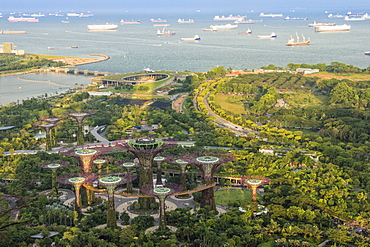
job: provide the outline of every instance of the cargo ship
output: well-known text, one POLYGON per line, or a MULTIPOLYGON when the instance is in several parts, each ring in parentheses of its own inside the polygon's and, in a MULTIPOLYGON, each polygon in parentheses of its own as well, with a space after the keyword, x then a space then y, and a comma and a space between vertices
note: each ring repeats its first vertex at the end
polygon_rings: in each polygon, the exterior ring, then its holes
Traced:
POLYGON ((0 34, 25 34, 28 32, 24 31, 0 31, 0 34))
POLYGON ((308 20, 308 18, 306 17, 302 18, 298 17, 293 17, 287 16, 283 19, 286 20, 308 20))
POLYGON ((9 16, 8 21, 11 22, 39 22, 39 19, 32 17, 19 17, 9 16))
POLYGON ((130 20, 132 21, 123 20, 123 18, 120 22, 120 24, 139 24, 142 22, 140 20, 134 21, 136 20, 130 20))
POLYGON ((199 41, 202 39, 197 35, 196 35, 192 38, 182 38, 179 40, 184 41, 199 41))
POLYGON ((277 38, 277 37, 276 33, 272 32, 270 35, 262 36, 257 36, 257 38, 262 39, 266 39, 277 38))
POLYGON ((260 13, 260 15, 258 16, 263 17, 278 18, 283 18, 284 17, 283 14, 275 14, 269 13, 271 14, 260 13))
POLYGON ((233 23, 238 24, 253 24, 256 22, 253 20, 248 20, 241 19, 237 20, 233 23))
POLYGON ((165 26, 161 32, 161 30, 157 30, 157 36, 169 36, 174 35, 177 33, 169 31, 165 31, 165 26))
POLYGON ((118 25, 112 24, 102 24, 98 25, 87 25, 88 30, 93 31, 101 31, 112 30, 116 30, 118 27, 118 25))
POLYGON ((192 19, 184 20, 186 19, 180 19, 179 17, 178 22, 179 23, 194 23, 194 20, 192 19))
POLYGON ((241 19, 243 19, 247 16, 239 16, 241 15, 234 16, 230 14, 231 15, 224 17, 226 16, 221 16, 217 15, 212 19, 215 21, 235 21, 241 19))
POLYGON ((149 20, 151 21, 149 22, 167 22, 167 19, 160 19, 162 18, 154 19, 153 18, 149 20))
POLYGON ((249 29, 245 32, 240 32, 237 34, 252 34, 252 31, 248 28, 249 29))
POLYGON ((334 26, 337 24, 333 23, 316 23, 316 21, 314 21, 314 22, 307 25, 310 27, 325 26, 334 26))
POLYGON ((370 55, 370 51, 366 52, 363 54, 367 55, 370 55))
POLYGON ((297 41, 296 43, 294 39, 291 35, 288 41, 285 45, 288 46, 297 46, 310 45, 310 40, 309 38, 306 42, 304 35, 303 37, 303 33, 302 35, 303 41, 300 42, 299 39, 299 37, 297 33, 296 32, 297 41))
POLYGON ((351 26, 346 24, 342 24, 344 25, 325 26, 316 26, 315 29, 316 32, 335 32, 346 31, 350 31, 351 26))
POLYGON ((213 30, 219 30, 217 31, 224 30, 232 30, 237 28, 238 26, 239 25, 226 24, 224 25, 212 25, 209 27, 213 30))

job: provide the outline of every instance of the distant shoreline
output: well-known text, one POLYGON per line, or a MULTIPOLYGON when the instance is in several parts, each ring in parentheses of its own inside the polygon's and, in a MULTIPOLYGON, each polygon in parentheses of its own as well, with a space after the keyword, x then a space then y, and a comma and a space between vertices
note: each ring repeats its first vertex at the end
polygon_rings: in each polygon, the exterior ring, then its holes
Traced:
MULTIPOLYGON (((63 61, 68 64, 67 65, 61 67, 72 67, 94 63, 106 61, 110 59, 110 56, 105 55, 101 54, 88 54, 91 56, 98 56, 103 57, 102 59, 90 58, 71 57, 59 56, 53 56, 38 54, 30 54, 28 55, 38 56, 41 58, 43 58, 56 61, 63 61)), ((0 77, 8 76, 21 75, 30 74, 34 73, 39 69, 31 69, 33 70, 18 72, 0 74, 0 77)))

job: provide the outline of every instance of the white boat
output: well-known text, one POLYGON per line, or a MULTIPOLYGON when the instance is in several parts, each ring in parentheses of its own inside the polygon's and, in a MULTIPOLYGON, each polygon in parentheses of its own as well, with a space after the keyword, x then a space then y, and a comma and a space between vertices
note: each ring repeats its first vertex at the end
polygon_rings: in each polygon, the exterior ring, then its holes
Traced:
POLYGON ((260 13, 260 15, 258 16, 263 17, 278 18, 283 18, 284 17, 283 14, 275 14, 269 13, 271 14, 260 13))
POLYGON ((182 38, 179 40, 184 41, 199 41, 202 39, 197 35, 196 35, 192 38, 182 38))
POLYGON ((303 37, 303 33, 302 35, 303 41, 300 41, 299 38, 298 34, 296 33, 297 40, 296 42, 292 36, 291 35, 288 41, 285 45, 288 46, 299 46, 310 45, 310 40, 309 37, 307 41, 306 42, 304 35, 303 37))
POLYGON ((167 22, 167 19, 160 19, 162 18, 154 19, 153 18, 149 20, 151 21, 149 22, 167 22))
POLYGON ((129 20, 131 21, 121 19, 120 24, 123 24, 121 25, 126 24, 139 24, 142 22, 139 20, 135 21, 137 20, 129 20))
POLYGON ((315 27, 315 31, 318 32, 335 32, 346 31, 350 31, 351 26, 346 24, 342 24, 344 25, 327 26, 319 26, 315 27))
POLYGON ((230 14, 231 15, 224 17, 226 16, 221 16, 217 15, 212 19, 215 21, 235 21, 241 19, 243 19, 247 16, 239 16, 241 15, 234 16, 230 14))
POLYGON ((180 19, 179 17, 178 22, 179 23, 194 23, 194 20, 192 19, 184 20, 186 19, 180 19))
POLYGON ((277 38, 277 37, 276 33, 272 32, 270 35, 262 36, 257 36, 257 38, 262 39, 266 39, 277 38))
POLYGON ((31 14, 31 17, 45 17, 45 14, 41 13, 36 13, 38 14, 31 14))
POLYGON ((367 55, 370 55, 370 51, 366 52, 363 54, 367 55))
POLYGON ((238 19, 240 20, 237 20, 233 23, 238 24, 254 24, 256 21, 249 19, 251 20, 238 19))
POLYGON ((34 17, 19 17, 9 16, 8 21, 11 22, 39 22, 39 19, 38 19, 34 17))
POLYGON ((101 31, 112 30, 116 30, 118 27, 118 25, 114 24, 100 24, 96 25, 87 25, 88 30, 95 31, 101 31))
POLYGON ((237 25, 230 24, 226 24, 224 25, 212 25, 209 27, 213 30, 232 30, 237 28, 239 26, 237 25))

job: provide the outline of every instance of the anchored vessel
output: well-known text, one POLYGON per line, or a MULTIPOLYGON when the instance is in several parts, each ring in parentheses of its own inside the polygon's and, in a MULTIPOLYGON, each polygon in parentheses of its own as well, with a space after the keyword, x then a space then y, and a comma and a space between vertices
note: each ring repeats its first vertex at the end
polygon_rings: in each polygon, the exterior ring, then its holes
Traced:
POLYGON ((212 25, 209 27, 213 30, 232 30, 237 28, 238 26, 239 25, 226 24, 224 25, 212 25))
POLYGON ((153 19, 153 18, 149 20, 152 22, 167 22, 167 19, 163 19, 163 20, 159 18, 157 19, 153 19))
POLYGON ((316 21, 314 21, 314 22, 307 25, 310 27, 325 26, 334 26, 337 24, 333 23, 316 23, 316 21))
POLYGON ((179 40, 184 41, 199 41, 202 39, 197 35, 196 35, 192 38, 182 38, 179 40))
POLYGON ((112 30, 116 30, 118 27, 118 25, 112 24, 104 24, 100 25, 87 25, 88 30, 95 31, 99 31, 112 30))
POLYGON ((273 31, 270 35, 266 36, 257 36, 257 38, 262 39, 266 39, 277 38, 277 36, 273 31))
POLYGON ((192 19, 184 20, 186 19, 180 19, 179 17, 178 22, 179 23, 194 23, 194 20, 192 19))
POLYGON ((9 16, 8 21, 11 22, 39 22, 39 19, 32 17, 19 17, 9 16))
POLYGON ((136 20, 130 20, 132 21, 123 20, 123 18, 120 22, 120 24, 139 24, 142 22, 140 20, 134 21, 136 20))
POLYGON ((224 16, 220 16, 216 15, 213 19, 215 21, 234 21, 242 19, 243 19, 247 16, 239 16, 241 15, 234 16, 230 14, 230 15, 226 17, 224 16))
POLYGON ((283 14, 271 14, 273 13, 268 14, 260 13, 260 15, 258 16, 263 17, 277 18, 281 18, 284 17, 283 14))
POLYGON ((333 32, 346 31, 350 31, 351 26, 346 24, 342 24, 344 25, 325 26, 317 26, 315 29, 316 32, 333 32))
POLYGON ((165 31, 165 26, 162 31, 158 29, 157 32, 157 36, 167 36, 174 35, 177 33, 169 31, 165 31))
POLYGON ((310 41, 309 38, 306 42, 304 35, 303 37, 303 33, 302 35, 303 41, 300 42, 299 39, 299 37, 297 33, 296 32, 297 42, 295 42, 294 38, 291 36, 288 41, 285 45, 288 46, 297 46, 310 45, 310 41))

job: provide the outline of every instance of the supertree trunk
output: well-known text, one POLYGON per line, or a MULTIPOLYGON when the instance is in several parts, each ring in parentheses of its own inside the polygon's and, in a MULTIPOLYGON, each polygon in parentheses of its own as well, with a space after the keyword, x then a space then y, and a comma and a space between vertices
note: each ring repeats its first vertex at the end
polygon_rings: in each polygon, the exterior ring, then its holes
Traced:
POLYGON ((115 207, 114 196, 113 191, 108 191, 108 206, 107 224, 107 228, 117 228, 117 221, 115 207))
POLYGON ((186 175, 185 171, 186 167, 180 166, 181 170, 180 179, 180 184, 184 187, 182 188, 186 188, 186 175))
POLYGON ((50 134, 51 130, 52 129, 47 129, 46 132, 46 145, 45 149, 46 151, 50 151, 52 150, 52 146, 51 133, 50 134))
POLYGON ((83 131, 82 122, 78 122, 77 140, 77 146, 82 146, 84 143, 84 138, 83 131))
POLYGON ((160 209, 159 226, 159 230, 164 230, 166 227, 166 223, 165 206, 165 197, 159 196, 161 197, 157 197, 159 198, 160 205, 160 209))
POLYGON ((161 166, 158 162, 157 170, 156 179, 156 185, 162 185, 162 173, 161 166))
POLYGON ((80 194, 81 185, 74 185, 75 191, 75 210, 78 214, 80 217, 81 213, 81 206, 82 208, 81 199, 81 192, 80 194))
MULTIPOLYGON (((214 196, 214 192, 213 187, 206 189, 202 191, 202 197, 201 204, 201 208, 205 208, 207 206, 209 207, 209 211, 216 210, 216 206, 214 196)), ((203 182, 207 185, 209 185, 213 183, 212 178, 210 179, 204 179, 203 182)))
POLYGON ((56 170, 54 169, 52 169, 52 190, 55 195, 58 195, 59 193, 58 189, 58 185, 56 181, 56 170))
MULTIPOLYGON (((141 188, 145 187, 143 186, 148 186, 153 187, 153 175, 151 167, 146 166, 142 163, 141 162, 151 162, 146 159, 144 160, 143 158, 141 161, 139 157, 140 163, 141 164, 143 164, 140 167, 140 173, 139 182, 140 192, 143 193, 144 193, 141 188)), ((144 210, 148 210, 151 209, 149 205, 155 202, 155 199, 152 197, 139 197, 138 200, 139 205, 140 203, 140 208, 144 210)))

